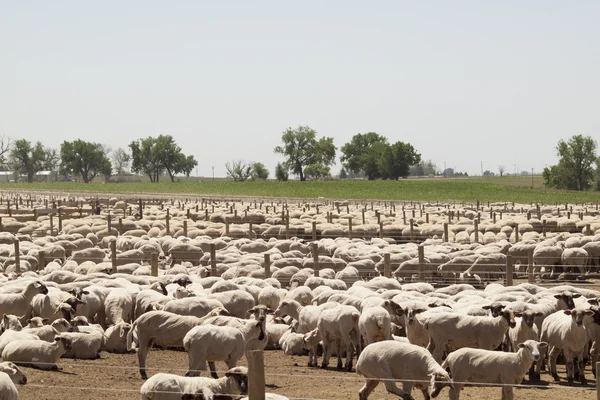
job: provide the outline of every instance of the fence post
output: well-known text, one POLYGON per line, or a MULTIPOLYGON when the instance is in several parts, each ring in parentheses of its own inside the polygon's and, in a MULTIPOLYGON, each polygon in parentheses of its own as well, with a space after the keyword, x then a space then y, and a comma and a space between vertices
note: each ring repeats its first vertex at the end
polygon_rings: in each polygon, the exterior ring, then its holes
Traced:
POLYGON ((58 212, 58 232, 59 234, 62 230, 62 217, 61 210, 59 207, 58 212))
POLYGON ((313 242, 317 240, 316 222, 317 221, 313 221, 312 224, 312 240, 313 242))
POLYGON ((506 286, 512 286, 513 284, 513 272, 514 268, 513 265, 512 256, 507 254, 506 259, 506 286))
POLYGON ((188 225, 187 220, 184 220, 183 223, 183 233, 184 237, 188 237, 188 225))
POLYGON ((534 250, 532 249, 528 251, 528 265, 527 269, 528 277, 528 283, 532 284, 535 282, 534 269, 534 263, 533 254, 534 250))
POLYGON ((383 238, 384 237, 383 228, 383 222, 379 222, 379 234, 380 238, 383 238))
POLYGON ((289 231, 289 216, 285 218, 285 239, 288 240, 289 240, 290 236, 289 231))
POLYGON ((112 273, 117 273, 117 259, 116 244, 116 240, 112 240, 110 243, 111 253, 112 273))
POLYGON ((14 243, 15 259, 15 272, 18 274, 22 273, 21 272, 20 259, 20 242, 18 238, 14 243))
POLYGON ((170 235, 170 212, 169 208, 167 208, 166 213, 166 235, 170 235))
POLYGON ((139 218, 142 219, 143 219, 143 203, 142 199, 139 199, 139 218))
POLYGON ((362 209, 362 224, 365 225, 365 209, 362 209))
POLYGON ((519 228, 518 223, 515 227, 515 231, 514 229, 515 235, 515 243, 518 243, 519 241, 519 228))
POLYGON ((159 276, 158 275, 158 253, 152 253, 151 256, 151 275, 155 277, 159 276))
POLYGON ((269 253, 265 253, 264 256, 264 264, 265 274, 265 278, 269 278, 271 277, 270 262, 270 255, 269 253))
POLYGON ((119 217, 118 222, 118 227, 120 236, 121 235, 124 233, 123 230, 123 224, 122 217, 119 217))
MULTIPOLYGON (((600 400, 600 379, 597 378, 596 381, 596 386, 597 400, 600 400)), ((596 373, 597 375, 599 371, 600 373, 600 361, 598 362, 596 362, 595 368, 596 373)))
POLYGON ((264 359, 264 355, 262 350, 252 350, 247 353, 248 369, 248 381, 249 389, 248 387, 249 400, 265 400, 265 382, 264 359))
POLYGON ((444 229, 444 242, 449 242, 449 234, 448 223, 446 222, 445 221, 443 225, 444 229))
POLYGON ((314 271, 314 275, 315 277, 319 277, 319 263, 318 244, 314 242, 312 244, 312 249, 313 263, 314 263, 313 267, 314 271))
POLYGON ((423 282, 424 280, 424 245, 419 245, 418 248, 418 258, 419 262, 418 269, 418 278, 419 282, 423 282))
POLYGON ((384 253, 384 276, 387 278, 391 278, 391 257, 390 253, 384 253))
POLYGON ((474 221, 474 242, 477 243, 479 242, 479 237, 478 222, 476 218, 474 221))
POLYGON ((414 242, 415 238, 414 237, 414 221, 412 217, 409 222, 410 226, 410 241, 413 242, 414 242))
POLYGON ((542 220, 542 231, 543 237, 546 237, 546 219, 542 220))
POLYGON ((41 249, 38 253, 38 263, 37 270, 39 271, 45 268, 45 252, 42 250, 41 249))
POLYGON ((353 234, 352 217, 349 217, 348 220, 348 235, 350 240, 352 240, 353 234))
POLYGON ((210 243, 210 250, 211 276, 213 277, 217 276, 217 272, 216 253, 216 247, 214 243, 210 243))

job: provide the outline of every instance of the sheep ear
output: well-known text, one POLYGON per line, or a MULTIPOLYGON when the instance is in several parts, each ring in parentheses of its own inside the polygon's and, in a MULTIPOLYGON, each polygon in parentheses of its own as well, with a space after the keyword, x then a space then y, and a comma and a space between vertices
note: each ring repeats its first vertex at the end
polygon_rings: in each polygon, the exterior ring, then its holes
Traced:
POLYGON ((416 314, 418 314, 427 311, 424 309, 415 309, 414 312, 416 314))
POLYGON ((27 319, 26 322, 28 324, 32 323, 31 322, 31 319, 27 319))
POLYGON ((514 315, 516 317, 521 317, 524 315, 520 312, 515 312, 514 315))
POLYGON ((572 310, 563 310, 564 314, 569 315, 573 314, 571 312, 571 311, 572 310))
POLYGON ((557 299, 563 298, 562 297, 562 295, 561 294, 557 294, 553 296, 557 299))
POLYGON ((518 346, 519 348, 523 348, 526 347, 524 343, 519 343, 518 346))
POLYGON ((485 305, 487 306, 483 306, 482 309, 487 310, 491 309, 491 306, 489 305, 485 305))
POLYGON ((91 293, 88 291, 82 291, 80 292, 84 295, 88 295, 91 293))
POLYGON ((249 309, 247 313, 250 314, 254 313, 256 310, 256 308, 254 307, 250 309, 249 309))
POLYGON ((42 321, 42 322, 44 325, 48 325, 50 322, 51 321, 47 318, 43 318, 42 321))
POLYGON ((579 293, 574 293, 572 296, 572 298, 575 298, 573 299, 581 297, 581 294, 579 293))
POLYGON ((587 310, 586 309, 585 314, 589 316, 593 316, 595 314, 593 310, 587 310))
POLYGON ((533 315, 535 315, 535 317, 539 317, 543 316, 543 313, 541 312, 537 312, 533 315))
POLYGON ((3 320, 7 320, 6 321, 8 320, 8 316, 5 314, 3 314, 3 320))
POLYGON ((539 348, 546 348, 548 347, 548 343, 546 342, 540 342, 539 344, 539 348))
POLYGON ((266 313, 268 314, 272 314, 276 311, 271 308, 268 308, 267 306, 266 313))

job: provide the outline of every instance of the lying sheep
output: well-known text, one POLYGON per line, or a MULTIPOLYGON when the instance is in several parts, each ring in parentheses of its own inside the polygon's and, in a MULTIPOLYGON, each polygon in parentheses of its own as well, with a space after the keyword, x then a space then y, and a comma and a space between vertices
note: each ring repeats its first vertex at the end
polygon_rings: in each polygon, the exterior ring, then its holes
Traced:
POLYGON ((127 335, 131 328, 131 324, 124 322, 120 322, 108 328, 107 329, 104 334, 105 338, 103 347, 101 348, 104 350, 111 353, 127 353, 127 335))
POLYGON ((413 387, 421 390, 425 398, 436 397, 445 386, 453 387, 449 374, 440 366, 426 349, 418 346, 397 341, 383 341, 374 343, 366 347, 358 358, 356 369, 357 373, 367 378, 365 384, 359 391, 359 400, 366 400, 382 380, 387 391, 397 395, 404 399, 412 399, 410 394, 413 387), (402 381, 403 389, 398 388, 394 380, 402 381), (429 381, 429 385, 423 383, 429 381))
POLYGON ((248 388, 248 371, 246 367, 237 367, 231 369, 226 372, 224 377, 217 379, 202 377, 185 377, 177 375, 162 373, 155 374, 143 384, 140 390, 142 400, 177 400, 202 398, 205 400, 214 399, 216 395, 223 394, 232 395, 239 394, 243 395, 247 394, 248 388))
POLYGON ((60 337, 65 337, 71 339, 71 348, 60 357, 66 358, 83 359, 96 359, 100 358, 99 352, 102 347, 104 339, 103 332, 95 331, 93 332, 72 332, 62 333, 60 337))
POLYGON ((26 321, 27 325, 26 328, 34 328, 41 327, 50 323, 50 320, 46 318, 38 317, 32 317, 26 321))
POLYGON ((4 331, 9 330, 18 331, 22 330, 23 327, 19 319, 20 318, 15 315, 10 315, 4 314, 1 321, 0 322, 0 336, 4 331))
POLYGON ((68 321, 63 318, 59 318, 51 323, 50 325, 44 325, 40 327, 34 328, 27 328, 23 329, 22 333, 31 334, 37 336, 41 340, 48 342, 52 342, 57 335, 63 332, 70 332, 73 330, 71 325, 68 321))
POLYGON ((20 340, 9 343, 4 349, 2 353, 2 359, 6 361, 11 361, 16 364, 35 367, 44 370, 59 370, 56 363, 63 354, 71 349, 71 341, 68 337, 56 336, 54 342, 51 343, 40 340, 20 340))
MULTIPOLYGON (((239 328, 235 328, 227 326, 213 326, 207 325, 197 326, 191 329, 185 336, 183 340, 184 348, 188 353, 189 363, 189 369, 185 376, 199 376, 199 371, 207 369, 206 362, 224 361, 227 365, 228 369, 234 368, 237 364, 238 360, 245 354, 246 345, 250 340, 255 339, 262 340, 265 335, 262 323, 255 320, 250 320, 243 326, 239 328)), ((218 378, 215 370, 211 368, 211 376, 216 379, 218 378)))
POLYGON ((0 399, 7 400, 18 400, 18 393, 15 384, 19 384, 23 385, 27 383, 27 379, 23 372, 12 362, 4 362, 0 364, 0 399))
POLYGON ((219 315, 226 315, 230 314, 224 308, 217 308, 203 318, 199 318, 191 316, 183 316, 163 311, 153 311, 143 314, 133 322, 131 329, 127 335, 127 350, 130 351, 137 348, 140 375, 142 379, 147 379, 146 368, 146 357, 151 343, 164 347, 183 347, 183 339, 188 332, 195 326, 200 325, 208 318, 219 315))
POLYGON ((463 382, 490 383, 497 383, 502 384, 502 400, 512 400, 514 395, 512 385, 520 384, 533 362, 540 360, 540 349, 544 349, 549 345, 545 342, 538 342, 534 340, 527 340, 518 344, 519 351, 515 353, 509 353, 497 351, 468 348, 464 348, 451 352, 442 364, 442 368, 449 370, 453 379, 456 383, 450 389, 449 396, 451 400, 459 400, 460 392, 464 386, 463 382))

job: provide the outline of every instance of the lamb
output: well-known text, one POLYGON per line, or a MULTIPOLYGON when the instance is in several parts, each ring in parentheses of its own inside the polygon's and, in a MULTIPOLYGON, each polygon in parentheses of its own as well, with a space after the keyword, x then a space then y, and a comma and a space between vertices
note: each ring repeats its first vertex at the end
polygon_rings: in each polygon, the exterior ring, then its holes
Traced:
POLYGON ((359 400, 366 400, 376 387, 383 380, 386 390, 406 400, 413 399, 411 393, 413 386, 421 390, 425 398, 436 397, 445 386, 453 387, 449 374, 440 366, 426 349, 415 345, 396 341, 382 341, 366 346, 358 359, 356 369, 357 373, 367 378, 365 384, 359 391, 359 400), (403 390, 397 387, 394 380, 403 381, 403 390), (430 382, 428 386, 424 382, 430 382))
MULTIPOLYGON (((464 348, 451 352, 443 363, 442 368, 449 370, 453 379, 456 383, 450 389, 449 400, 459 400, 460 391, 463 387, 462 382, 495 383, 506 385, 516 385, 521 383, 525 374, 530 368, 533 362, 541 359, 540 351, 549 345, 545 342, 538 342, 534 340, 527 340, 518 344, 519 350, 515 353, 508 353, 496 351, 470 348, 464 348)), ((513 400, 513 386, 502 386, 502 400, 513 400)))
POLYGON ((22 333, 31 334, 37 336, 41 340, 48 342, 52 342, 57 334, 65 332, 70 332, 73 330, 72 326, 68 321, 63 318, 61 318, 54 321, 49 325, 45 325, 40 327, 34 328, 27 328, 23 329, 22 333))
POLYGON ((377 341, 391 340, 391 318, 389 312, 385 309, 381 307, 369 307, 360 316, 358 323, 359 330, 366 346, 377 341))
POLYGON ((121 322, 109 327, 105 332, 104 336, 105 336, 104 344, 102 348, 104 350, 111 353, 127 353, 127 335, 131 328, 131 324, 125 322, 121 322))
MULTIPOLYGON (((536 341, 539 340, 539 333, 537 327, 534 323, 535 317, 538 317, 542 315, 540 312, 536 313, 530 310, 527 310, 521 313, 515 313, 516 323, 515 328, 509 329, 508 334, 512 351, 516 352, 519 347, 519 345, 527 340, 532 340, 536 341)), ((532 368, 529 373, 530 381, 538 380, 539 376, 539 369, 540 367, 538 363, 537 377, 535 372, 532 368)))
POLYGON ((29 308, 33 297, 38 294, 48 294, 48 288, 39 281, 29 282, 20 293, 3 293, 0 297, 0 309, 4 314, 21 315, 25 315, 29 308))
POLYGON ((153 311, 143 314, 133 322, 131 329, 127 335, 127 351, 133 350, 137 347, 139 367, 140 374, 142 379, 147 379, 146 368, 146 359, 148 350, 151 342, 162 347, 183 347, 183 339, 189 330, 195 326, 200 325, 208 318, 219 315, 230 315, 224 308, 217 308, 203 318, 199 318, 191 316, 183 316, 163 311, 153 311), (137 334, 137 340, 134 339, 137 334))
POLYGON ((5 362, 0 364, 0 398, 4 400, 18 400, 18 393, 15 384, 27 384, 27 379, 23 372, 14 364, 10 362, 5 362))
POLYGON ((556 371, 556 359, 562 349, 565 358, 567 377, 569 384, 573 384, 575 373, 575 369, 574 358, 578 359, 578 369, 580 381, 584 386, 587 382, 584 372, 584 363, 583 352, 587 342, 587 334, 586 329, 583 324, 585 315, 594 316, 594 311, 577 307, 574 310, 568 310, 558 311, 546 318, 543 323, 540 337, 542 341, 547 342, 551 350, 548 356, 550 361, 550 372, 555 381, 560 380, 556 371))
POLYGON ((9 343, 4 349, 2 353, 2 359, 5 361, 11 361, 16 364, 30 366, 44 370, 59 370, 56 363, 63 354, 71 349, 71 341, 68 337, 56 336, 52 343, 40 340, 20 340, 9 343))
POLYGON ((248 371, 246 367, 236 367, 228 370, 223 378, 215 379, 204 377, 184 377, 177 375, 162 373, 155 374, 143 384, 140 390, 142 400, 177 400, 202 398, 205 400, 211 400, 215 399, 217 395, 222 394, 232 395, 237 394, 246 395, 248 390, 248 371))
POLYGON ((430 339, 427 349, 431 351, 435 360, 441 362, 443 353, 449 345, 451 348, 474 347, 490 350, 497 348, 503 341, 508 329, 515 326, 514 314, 511 310, 503 309, 498 317, 490 317, 474 316, 446 313, 431 314, 424 325, 425 329, 429 335, 430 339))
POLYGON ((120 288, 116 288, 111 290, 104 300, 105 321, 107 326, 115 325, 120 322, 128 322, 132 321, 134 301, 127 289, 120 288))
POLYGON ((50 323, 50 320, 46 318, 38 317, 33 317, 27 320, 26 319, 27 326, 25 327, 30 328, 32 328, 41 327, 50 323))
MULTIPOLYGON (((244 326, 237 328, 226 326, 212 326, 204 325, 195 327, 190 330, 183 339, 184 349, 188 352, 189 366, 186 376, 199 376, 199 370, 206 370, 206 361, 224 361, 229 369, 236 367, 238 361, 245 353, 247 343, 252 339, 262 340, 265 335, 263 328, 263 323, 252 320, 247 322, 244 326)), ((211 376, 217 380, 218 376, 215 370, 211 368, 211 376)))
POLYGON ((8 330, 19 331, 23 328, 21 323, 19 319, 20 318, 15 315, 10 315, 4 314, 2 319, 0 323, 0 336, 4 331, 8 330))
POLYGON ((358 349, 359 343, 359 338, 358 321, 360 317, 360 313, 352 306, 341 305, 331 309, 325 310, 320 314, 317 325, 320 336, 323 343, 323 351, 322 368, 327 368, 332 351, 334 342, 337 346, 337 351, 338 359, 337 368, 342 369, 342 360, 341 343, 343 342, 346 347, 346 363, 345 368, 348 372, 352 370, 352 361, 354 349, 358 349))

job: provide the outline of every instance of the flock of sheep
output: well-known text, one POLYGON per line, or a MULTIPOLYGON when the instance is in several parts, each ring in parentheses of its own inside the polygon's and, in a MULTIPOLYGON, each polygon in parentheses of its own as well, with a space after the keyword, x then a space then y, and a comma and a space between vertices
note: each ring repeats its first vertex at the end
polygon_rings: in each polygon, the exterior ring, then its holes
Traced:
MULTIPOLYGON (((364 207, 346 203, 277 204, 168 202, 142 207, 112 198, 90 215, 61 219, 58 233, 53 216, 32 210, 46 208, 49 200, 40 197, 31 201, 32 218, 2 217, 0 224, 0 315, 0 398, 17 399, 17 386, 28 381, 18 365, 59 370, 60 358, 97 359, 102 351, 117 353, 137 352, 142 399, 212 399, 219 395, 246 395, 250 384, 247 369, 236 364, 252 350, 282 350, 286 355, 308 356, 307 366, 328 368, 331 357, 337 357, 337 368, 352 371, 356 356, 356 371, 366 382, 358 396, 365 400, 381 381, 389 392, 410 400, 413 387, 421 390, 425 398, 435 397, 448 386, 450 399, 458 399, 466 382, 502 384, 502 399, 513 399, 513 386, 525 380, 538 382, 545 366, 557 382, 556 360, 562 353, 568 382, 586 384, 585 362, 596 362, 600 348, 600 291, 554 282, 547 289, 533 282, 539 278, 585 277, 597 271, 600 255, 600 220, 589 206, 554 207, 490 205, 459 208, 429 204, 403 210, 393 205, 364 207), (185 376, 159 373, 147 378, 146 359, 153 346, 182 349, 189 359, 185 376), (511 287, 512 265, 516 274, 526 274, 530 282, 511 287), (220 379, 214 362, 224 362, 228 370, 220 379), (209 369, 211 377, 198 376, 209 369)), ((281 399, 285 397, 267 393, 268 398, 281 399)))

